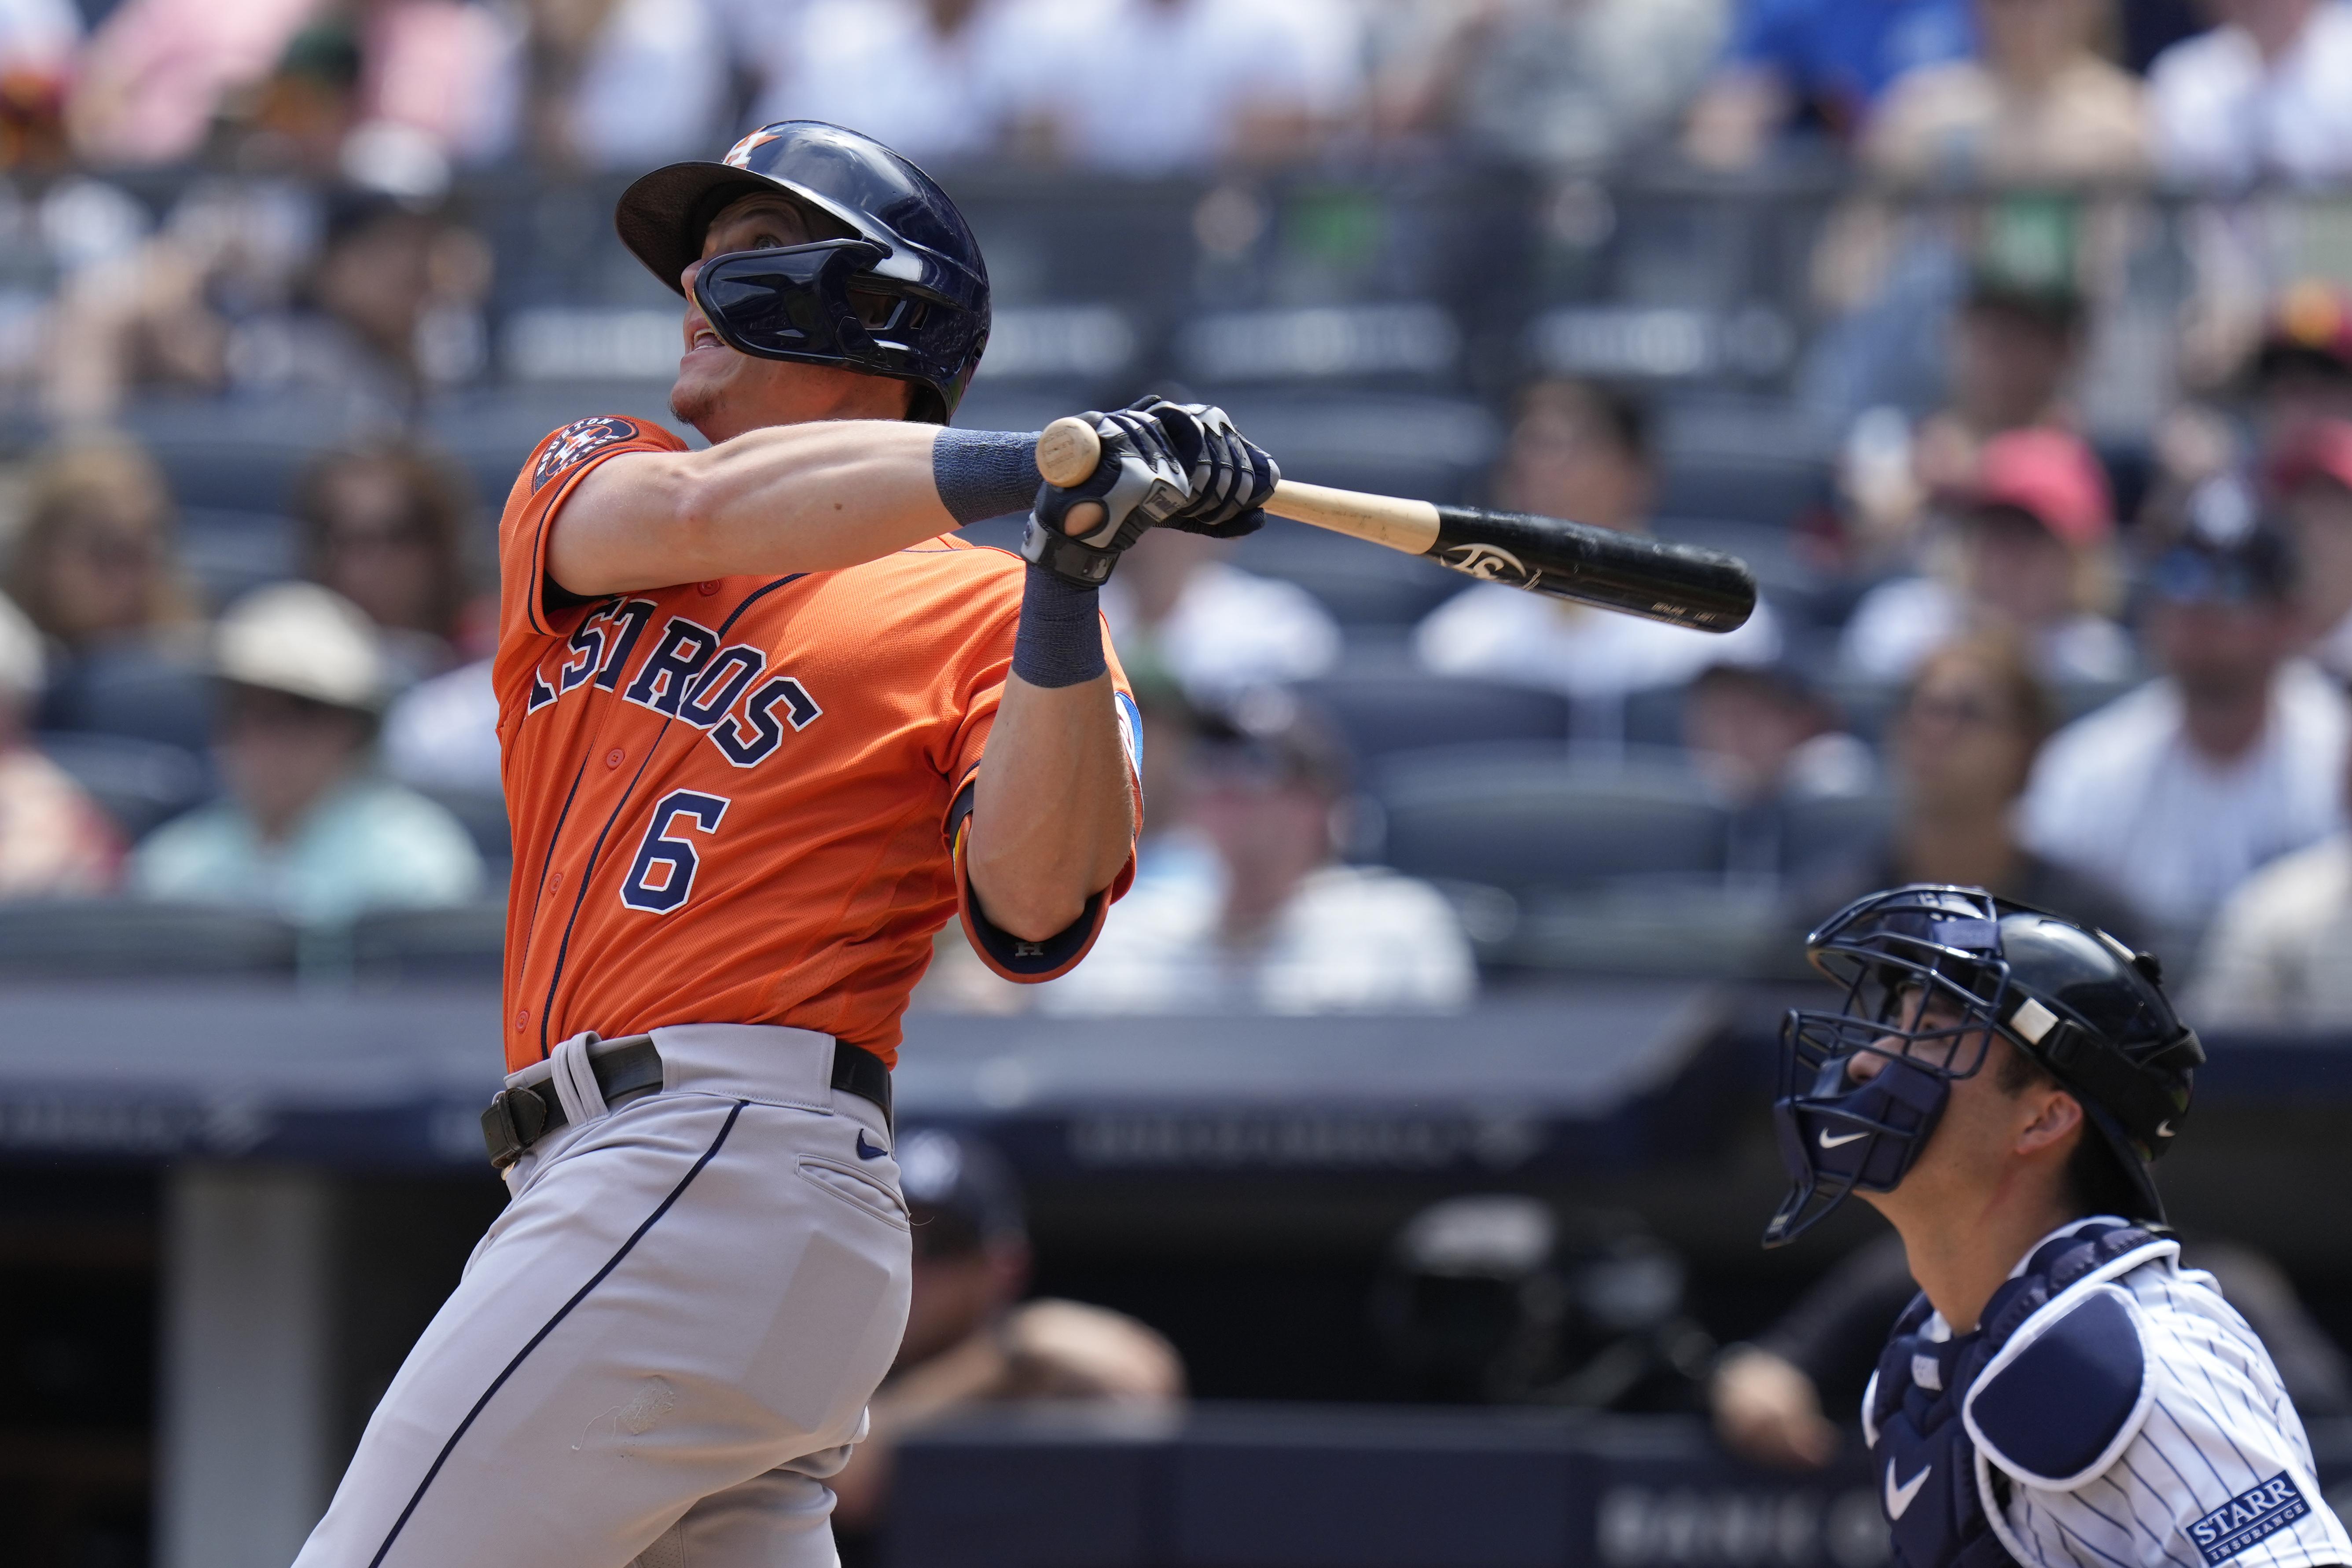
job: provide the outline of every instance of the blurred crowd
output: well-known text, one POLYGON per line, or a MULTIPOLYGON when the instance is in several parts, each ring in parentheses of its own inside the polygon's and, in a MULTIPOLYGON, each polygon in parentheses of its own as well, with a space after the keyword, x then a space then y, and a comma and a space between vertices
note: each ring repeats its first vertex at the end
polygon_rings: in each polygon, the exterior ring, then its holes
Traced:
POLYGON ((1969 171, 2050 181, 2158 174, 2200 180, 2331 180, 2352 163, 2352 19, 2329 0, 14 0, 0 15, 0 148, 18 166, 178 164, 200 158, 416 190, 449 169, 528 160, 551 167, 629 169, 703 152, 740 126, 793 115, 852 121, 926 163, 1012 157, 1142 174, 1377 144, 1462 142, 1517 161, 1586 165, 1670 142, 1712 167, 1736 167, 1768 156, 1781 132, 1820 132, 1852 147, 1874 173, 1911 181, 1969 171))
MULTIPOLYGON (((1825 156, 1850 174, 1800 271, 1818 323, 1789 394, 1836 455, 1832 487, 1774 547, 1790 561, 1745 628, 1721 638, 1451 579, 1384 641, 1254 546, 1153 534, 1124 560, 1105 606, 1141 709, 1149 818, 1135 886, 1079 972, 1035 991, 995 984, 948 932, 920 1005, 1054 1012, 1450 1010, 1532 968, 1607 969, 1615 952, 1575 924, 1733 934, 1732 969, 1771 970, 1842 900, 1896 879, 1979 883, 2150 944, 2193 985, 2200 1022, 2352 1023, 2352 300, 2333 251, 2282 279, 2264 192, 2332 189, 2352 176, 2352 0, 9 0, 0 15, 0 229, 50 258, 29 285, 0 278, 0 376, 31 391, 43 437, 0 468, 0 899, 125 898, 245 910, 321 931, 401 912, 496 904, 507 858, 489 679, 489 477, 425 435, 438 392, 495 379, 489 317, 499 256, 461 199, 471 172, 523 165, 562 179, 709 153, 741 126, 793 114, 848 121, 945 168, 1028 162, 1146 179, 1265 166, 1492 156, 1564 180, 1648 161, 1722 184, 1825 156), (289 477, 278 568, 240 574, 196 559, 174 475, 131 435, 140 408, 268 393, 341 432, 289 477), (2159 360, 2133 371, 2115 303, 2146 280, 2136 189, 2169 183, 2200 194, 2174 213, 2191 280, 2159 360), (2073 191, 1926 215, 1922 191, 2073 191), (2094 405, 2122 363, 2145 416, 2121 427, 2094 405)), ((1483 373, 1502 431, 1475 500, 1631 531, 1672 528, 1673 409, 1637 378, 1567 374, 1537 355, 1483 373)))

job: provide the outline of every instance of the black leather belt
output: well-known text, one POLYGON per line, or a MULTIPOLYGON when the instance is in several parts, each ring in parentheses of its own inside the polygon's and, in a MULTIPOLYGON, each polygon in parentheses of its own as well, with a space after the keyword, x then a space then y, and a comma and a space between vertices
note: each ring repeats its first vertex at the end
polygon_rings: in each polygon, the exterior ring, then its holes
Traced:
MULTIPOLYGON (((543 1136, 565 1125, 569 1120, 551 1080, 499 1090, 483 1114, 482 1124, 488 1156, 494 1167, 503 1172, 543 1136)), ((588 1063, 608 1109, 662 1088, 664 1063, 650 1035, 592 1047, 588 1063)), ((887 1127, 891 1122, 891 1074, 878 1056, 846 1042, 835 1041, 830 1087, 867 1100, 880 1110, 887 1127)))

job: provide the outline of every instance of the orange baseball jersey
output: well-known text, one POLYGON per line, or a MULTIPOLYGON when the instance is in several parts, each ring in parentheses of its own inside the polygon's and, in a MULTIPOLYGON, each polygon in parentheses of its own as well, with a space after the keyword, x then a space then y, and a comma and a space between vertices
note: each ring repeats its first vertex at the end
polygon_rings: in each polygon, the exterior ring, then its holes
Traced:
MULTIPOLYGON (((1009 979, 1044 981, 1076 964, 1133 876, 1133 860, 1071 931, 1046 943, 1017 942, 977 916, 961 875, 962 823, 1012 658, 1025 568, 1018 556, 943 537, 856 568, 782 577, 733 577, 579 602, 548 581, 544 565, 550 525, 584 472, 623 452, 685 450, 673 433, 632 419, 603 416, 565 426, 535 448, 510 493, 500 525, 500 631, 495 665, 504 784, 515 844, 505 969, 507 1062, 514 1071, 583 1028, 609 1037, 683 1023, 782 1024, 834 1035, 895 1062, 904 1006, 929 963, 934 933, 960 907, 977 950, 1009 979)), ((1114 660, 1120 728, 1133 766, 1140 736, 1132 698, 1114 660)))

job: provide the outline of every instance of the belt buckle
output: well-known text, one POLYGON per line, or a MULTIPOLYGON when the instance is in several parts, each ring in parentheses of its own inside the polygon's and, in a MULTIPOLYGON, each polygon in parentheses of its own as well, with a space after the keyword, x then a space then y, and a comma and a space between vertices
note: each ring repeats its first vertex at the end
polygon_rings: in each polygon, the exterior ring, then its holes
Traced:
POLYGON ((494 1169, 502 1172, 518 1161, 544 1130, 548 1119, 544 1100, 529 1089, 503 1089, 495 1094, 480 1119, 488 1153, 494 1169))

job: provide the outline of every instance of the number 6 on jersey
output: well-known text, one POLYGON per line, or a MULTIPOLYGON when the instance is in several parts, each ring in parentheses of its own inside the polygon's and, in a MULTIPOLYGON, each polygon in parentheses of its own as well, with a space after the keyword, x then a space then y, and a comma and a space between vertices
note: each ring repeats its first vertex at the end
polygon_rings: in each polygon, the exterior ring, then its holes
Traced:
POLYGON ((681 788, 667 795, 656 806, 645 837, 621 890, 621 900, 631 909, 664 914, 681 905, 689 895, 698 863, 698 849, 684 835, 689 825, 706 834, 715 833, 730 802, 725 797, 681 788))

